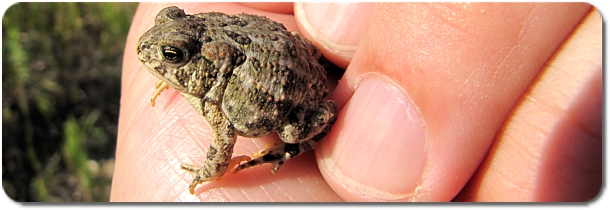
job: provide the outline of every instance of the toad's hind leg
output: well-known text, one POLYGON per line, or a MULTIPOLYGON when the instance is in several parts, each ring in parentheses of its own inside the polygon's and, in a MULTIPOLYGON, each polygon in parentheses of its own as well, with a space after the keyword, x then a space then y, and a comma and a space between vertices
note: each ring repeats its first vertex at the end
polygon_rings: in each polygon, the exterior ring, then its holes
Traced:
POLYGON ((334 101, 327 100, 321 103, 318 108, 307 114, 301 115, 302 117, 291 118, 288 124, 279 129, 279 135, 284 142, 262 150, 254 154, 255 159, 242 163, 235 168, 234 173, 247 168, 266 163, 272 163, 274 166, 270 172, 274 173, 279 170, 280 166, 290 159, 300 155, 314 148, 318 141, 324 137, 328 132, 336 119, 337 107, 334 101))

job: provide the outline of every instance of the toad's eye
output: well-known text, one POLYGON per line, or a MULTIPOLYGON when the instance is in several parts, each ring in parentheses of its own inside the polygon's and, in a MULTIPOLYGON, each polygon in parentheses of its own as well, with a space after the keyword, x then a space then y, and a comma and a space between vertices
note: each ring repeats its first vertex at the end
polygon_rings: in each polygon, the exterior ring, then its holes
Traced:
POLYGON ((187 51, 171 46, 162 46, 161 51, 162 57, 163 55, 164 60, 172 64, 180 65, 184 63, 187 59, 188 54, 187 51))

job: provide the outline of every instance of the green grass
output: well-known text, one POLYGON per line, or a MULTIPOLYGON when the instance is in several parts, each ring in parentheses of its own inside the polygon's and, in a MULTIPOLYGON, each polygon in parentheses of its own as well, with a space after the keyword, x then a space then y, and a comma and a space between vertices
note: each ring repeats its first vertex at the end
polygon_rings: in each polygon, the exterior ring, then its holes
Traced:
POLYGON ((119 108, 121 65, 125 40, 137 3, 17 3, 6 11, 2 21, 2 89, 3 187, 8 196, 17 201, 108 201, 113 166, 119 108))

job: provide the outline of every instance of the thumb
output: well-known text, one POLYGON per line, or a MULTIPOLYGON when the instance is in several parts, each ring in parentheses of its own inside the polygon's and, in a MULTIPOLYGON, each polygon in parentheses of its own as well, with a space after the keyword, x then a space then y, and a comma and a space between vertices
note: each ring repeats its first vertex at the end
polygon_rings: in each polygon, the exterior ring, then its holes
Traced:
MULTIPOLYGON (((424 147, 424 126, 416 111, 400 88, 384 77, 369 76, 361 80, 354 95, 344 90, 336 90, 332 97, 342 109, 338 119, 332 130, 341 130, 341 135, 332 131, 317 147, 320 169, 331 186, 341 182, 355 194, 367 194, 363 196, 381 200, 399 200, 409 196, 416 186, 422 175, 425 160, 424 147), (330 158, 319 154, 330 154, 330 158)), ((365 29, 372 3, 325 4, 315 4, 295 3, 295 15, 302 33, 320 47, 325 57, 340 67, 346 68, 357 49, 365 29)), ((348 193, 341 193, 342 197, 347 200, 362 200, 359 195, 348 193)))
POLYGON ((547 60, 588 10, 587 4, 432 4, 376 3, 367 10, 365 4, 330 4, 302 5, 304 17, 295 6, 295 14, 301 22, 301 29, 321 47, 324 55, 341 67, 349 65, 331 97, 341 107, 334 126, 316 150, 320 171, 331 188, 344 199, 350 201, 449 201, 463 188, 477 168, 510 111, 547 60), (310 9, 320 14, 307 13, 310 9), (347 62, 343 66, 337 60, 347 62))
POLYGON ((412 196, 422 176, 426 160, 425 128, 421 118, 416 109, 398 86, 384 77, 369 75, 361 78, 352 97, 342 108, 331 132, 323 142, 322 140, 316 149, 320 171, 331 187, 344 199, 350 201, 398 201, 412 196), (347 193, 342 191, 352 191, 347 193))

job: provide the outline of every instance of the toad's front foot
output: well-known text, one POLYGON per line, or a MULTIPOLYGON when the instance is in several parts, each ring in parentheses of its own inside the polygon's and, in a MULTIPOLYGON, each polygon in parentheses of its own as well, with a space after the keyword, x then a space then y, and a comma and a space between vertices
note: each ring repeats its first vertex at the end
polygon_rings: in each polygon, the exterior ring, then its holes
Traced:
POLYGON ((189 186, 189 190, 190 194, 194 194, 194 189, 197 185, 202 183, 204 182, 216 180, 214 178, 207 176, 204 175, 210 173, 203 167, 192 165, 182 163, 180 167, 182 169, 190 172, 195 174, 196 175, 189 186))
POLYGON ((156 98, 160 95, 161 92, 168 89, 169 87, 168 83, 166 83, 161 80, 158 80, 155 86, 155 92, 151 98, 151 106, 155 107, 155 102, 156 98))
MULTIPOLYGON (((215 173, 220 175, 215 176, 209 175, 212 174, 209 170, 202 166, 198 166, 187 164, 182 163, 180 167, 182 169, 190 172, 196 175, 189 186, 189 190, 190 194, 194 194, 194 188, 199 184, 210 181, 220 180, 225 172, 215 173)), ((236 156, 231 159, 228 165, 229 169, 233 168, 237 165, 245 161, 251 161, 251 158, 247 156, 236 156)))

